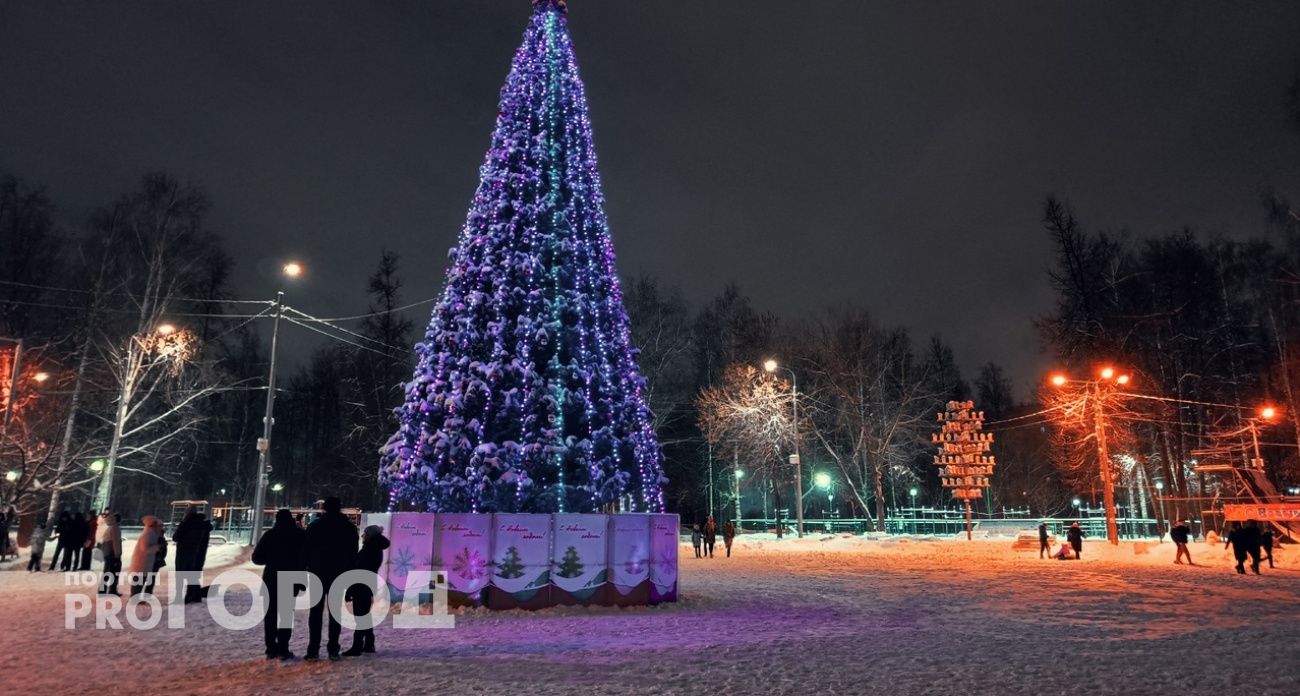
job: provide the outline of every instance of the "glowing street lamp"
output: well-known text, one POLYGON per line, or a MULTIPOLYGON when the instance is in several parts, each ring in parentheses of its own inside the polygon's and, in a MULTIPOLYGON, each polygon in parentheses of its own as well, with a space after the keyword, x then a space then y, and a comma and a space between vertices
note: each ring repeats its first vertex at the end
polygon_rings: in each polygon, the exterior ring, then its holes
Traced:
MULTIPOLYGON (((1113 545, 1119 545, 1118 518, 1114 490, 1114 474, 1107 444, 1107 436, 1105 400, 1102 396, 1104 387, 1113 390, 1118 387, 1128 386, 1132 380, 1129 374, 1119 372, 1115 367, 1107 365, 1098 370, 1099 379, 1076 381, 1084 386, 1084 399, 1093 399, 1093 436, 1096 442, 1101 481, 1103 490, 1107 540, 1113 545)), ((1049 379, 1054 386, 1061 387, 1077 380, 1069 380, 1062 374, 1054 374, 1049 379)))
POLYGON ((20 472, 16 470, 10 470, 6 472, 5 477, 6 481, 12 483, 18 480, 20 476, 20 472))
POLYGON ((169 323, 164 323, 156 327, 156 333, 163 336, 167 336, 173 334, 177 331, 177 327, 173 324, 169 323))
POLYGON ((88 469, 96 474, 102 473, 105 467, 106 463, 104 459, 96 459, 89 464, 88 469))
POLYGON ((736 468, 733 473, 733 496, 735 503, 735 526, 738 532, 741 527, 741 507, 740 480, 744 477, 745 473, 742 469, 736 468))
POLYGON ((47 372, 41 371, 36 373, 33 377, 34 381, 38 383, 44 383, 50 378, 50 374, 47 372))
POLYGON ((830 488, 832 480, 830 474, 823 472, 819 472, 814 475, 814 482, 817 487, 824 489, 830 488))
MULTIPOLYGON (((278 331, 284 309, 284 290, 279 290, 274 301, 275 311, 271 343, 265 412, 264 417, 264 436, 258 439, 257 448, 259 455, 253 506, 253 522, 250 532, 250 545, 256 543, 262 533, 266 489, 271 469, 271 446, 274 421, 273 415, 276 390, 278 331)), ((290 279, 298 278, 304 273, 304 267, 298 261, 288 261, 282 268, 283 276, 290 279)))

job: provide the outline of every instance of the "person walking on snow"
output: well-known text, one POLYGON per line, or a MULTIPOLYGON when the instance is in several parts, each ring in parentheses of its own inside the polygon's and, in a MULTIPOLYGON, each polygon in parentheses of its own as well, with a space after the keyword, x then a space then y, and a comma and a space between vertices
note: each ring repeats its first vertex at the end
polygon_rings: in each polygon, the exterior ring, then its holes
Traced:
POLYGON ((60 570, 65 571, 77 571, 80 567, 81 551, 88 531, 88 527, 84 515, 80 512, 74 513, 68 526, 67 537, 65 541, 65 553, 60 563, 60 570))
POLYGON ((35 572, 40 570, 41 560, 44 551, 46 540, 46 528, 44 524, 38 524, 31 536, 29 544, 30 559, 27 568, 28 572, 35 572))
POLYGON ((1260 531, 1260 538, 1263 550, 1267 557, 1269 568, 1274 568, 1273 552, 1274 538, 1274 530, 1269 526, 1265 525, 1260 531))
POLYGON ((696 558, 701 558, 701 547, 703 538, 701 533, 699 524, 693 524, 691 539, 696 558))
POLYGON ((1074 552, 1076 559, 1081 559, 1083 539, 1085 535, 1080 527, 1079 523, 1076 520, 1071 526, 1067 532, 1067 539, 1074 552))
MULTIPOLYGON (((357 553, 352 568, 377 573, 383 561, 383 553, 390 545, 390 541, 382 535, 383 528, 374 524, 365 528, 361 549, 357 553)), ((370 612, 374 596, 372 587, 364 584, 357 584, 349 588, 347 595, 353 605, 353 614, 357 617, 367 616, 370 612)), ((357 629, 354 634, 352 647, 342 655, 352 657, 375 652, 374 637, 374 629, 357 629)))
POLYGON ((1186 557, 1188 565, 1195 565, 1191 558, 1188 546, 1191 532, 1188 521, 1180 521, 1170 530, 1170 538, 1176 545, 1176 555, 1175 564, 1182 564, 1182 559, 1186 557))
MULTIPOLYGON (((1237 562, 1236 571, 1240 574, 1245 574, 1244 564, 1248 557, 1249 553, 1250 542, 1248 533, 1240 522, 1234 521, 1226 538, 1224 549, 1232 547, 1234 557, 1237 562)), ((1253 570, 1258 574, 1257 565, 1253 570)))
POLYGON ((704 550, 707 557, 713 558, 718 528, 713 517, 708 516, 703 532, 704 550))
MULTIPOLYGON (((341 511, 341 501, 336 497, 326 497, 322 504, 323 513, 307 527, 304 545, 305 568, 320 579, 324 597, 328 597, 329 591, 335 579, 351 567, 357 550, 358 529, 341 511)), ((305 659, 318 661, 322 626, 327 602, 323 600, 311 607, 309 614, 309 642, 305 659)), ((331 613, 329 620, 327 651, 330 661, 341 660, 339 640, 341 625, 331 613)))
MULTIPOLYGON (((205 563, 212 526, 194 506, 190 506, 171 537, 176 546, 175 557, 175 571, 202 571, 205 563)), ((204 596, 201 584, 195 584, 186 586, 184 604, 200 602, 204 596)))
POLYGON ((279 509, 273 527, 265 532, 254 548, 251 561, 255 564, 263 566, 263 595, 267 598, 264 622, 264 634, 266 659, 292 660, 293 656, 288 647, 292 632, 292 626, 282 627, 277 626, 278 608, 278 573, 303 570, 303 549, 306 532, 296 524, 289 509, 279 509))
POLYGON ((118 595, 118 581, 122 566, 122 539, 117 517, 111 510, 105 510, 100 516, 95 538, 96 547, 100 552, 103 563, 98 593, 118 595))
POLYGON ((1261 561, 1262 533, 1256 521, 1252 519, 1245 522, 1244 529, 1246 534, 1247 552, 1252 560, 1252 570, 1255 574, 1259 574, 1259 568, 1261 561))
POLYGON ((1041 523, 1038 527, 1038 536, 1040 544, 1040 559, 1052 556, 1049 538, 1048 529, 1046 523, 1041 523))
POLYGON ((736 528, 734 522, 729 520, 724 526, 723 531, 723 536, 726 553, 726 557, 730 557, 733 543, 736 533, 736 528))

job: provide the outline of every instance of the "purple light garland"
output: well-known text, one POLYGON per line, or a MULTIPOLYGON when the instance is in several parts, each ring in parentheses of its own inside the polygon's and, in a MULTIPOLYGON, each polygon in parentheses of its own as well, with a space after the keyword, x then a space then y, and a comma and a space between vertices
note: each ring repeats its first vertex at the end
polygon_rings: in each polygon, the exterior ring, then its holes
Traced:
POLYGON ((440 512, 591 512, 629 494, 636 511, 663 510, 660 452, 634 356, 606 218, 583 86, 577 72, 563 0, 534 0, 532 18, 502 91, 496 128, 480 174, 481 179, 423 341, 416 346, 418 365, 398 413, 400 426, 383 449, 379 477, 389 488, 391 509, 404 505, 440 512))

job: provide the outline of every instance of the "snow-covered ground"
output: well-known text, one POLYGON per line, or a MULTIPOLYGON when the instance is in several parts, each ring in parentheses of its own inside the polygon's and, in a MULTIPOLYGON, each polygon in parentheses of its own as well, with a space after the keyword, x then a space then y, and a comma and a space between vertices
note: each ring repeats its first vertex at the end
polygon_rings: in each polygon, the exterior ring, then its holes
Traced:
MULTIPOLYGON (((1285 547, 1275 552, 1279 567, 1257 576, 1237 576, 1222 548, 1193 544, 1196 567, 1173 565, 1173 545, 1153 543, 1140 555, 1131 542, 1116 548, 1089 541, 1082 561, 1038 560, 1036 552, 1012 552, 1010 539, 959 540, 827 538, 779 541, 755 535, 741 538, 732 558, 695 559, 690 547, 682 547, 681 602, 660 607, 551 609, 539 612, 462 612, 453 631, 402 631, 386 623, 378 630, 378 654, 336 663, 264 662, 259 628, 242 633, 219 629, 201 606, 188 606, 185 630, 64 630, 62 576, 0 571, 0 622, 7 640, 0 654, 0 693, 69 693, 161 692, 229 694, 245 693, 648 694, 1085 694, 1300 694, 1300 548, 1285 547)), ((215 547, 210 565, 237 567, 247 558, 231 546, 215 547)), ((291 648, 300 654, 305 644, 305 616, 300 614, 291 648)), ((248 606, 248 595, 234 592, 228 604, 236 614, 248 606)))

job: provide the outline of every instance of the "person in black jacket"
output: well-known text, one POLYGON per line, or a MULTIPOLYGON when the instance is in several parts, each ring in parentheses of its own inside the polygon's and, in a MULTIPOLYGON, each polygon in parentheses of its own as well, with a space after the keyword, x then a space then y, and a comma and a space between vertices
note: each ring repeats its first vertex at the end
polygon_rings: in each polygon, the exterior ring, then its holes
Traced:
MULTIPOLYGON (((382 535, 383 528, 374 524, 365 528, 361 549, 355 556, 353 568, 377 574, 383 560, 383 553, 390 545, 390 541, 382 535)), ((358 617, 367 616, 370 612, 374 596, 371 586, 358 584, 351 587, 347 596, 353 604, 353 614, 358 617)), ((374 630, 370 629, 359 629, 354 632, 353 644, 349 650, 343 653, 344 656, 358 656, 364 653, 375 653, 374 630)))
POLYGON ((1046 523, 1041 523, 1038 527, 1038 536, 1040 544, 1040 559, 1051 556, 1052 552, 1050 546, 1048 529, 1046 523))
MULTIPOLYGON (((71 516, 66 510, 60 512, 59 516, 53 527, 53 533, 56 540, 56 545, 48 570, 53 571, 58 564, 61 558, 65 557, 68 552, 67 543, 67 534, 71 525, 71 516)), ((65 560, 64 569, 68 565, 65 560)))
MULTIPOLYGON (((176 544, 175 557, 175 568, 176 572, 189 571, 202 571, 205 563, 212 526, 196 508, 191 505, 173 533, 173 540, 176 544)), ((184 600, 185 604, 200 602, 204 596, 201 584, 187 585, 184 600)))
MULTIPOLYGON (((1240 574, 1245 574, 1244 564, 1248 557, 1251 541, 1249 531, 1239 522, 1234 520, 1225 541, 1225 549, 1231 546, 1236 560, 1236 571, 1240 574)), ((1258 574, 1257 564, 1253 569, 1258 574)))
POLYGON ((1081 559, 1082 545, 1084 534, 1078 522, 1073 522, 1066 534, 1068 542, 1074 551, 1076 559, 1081 559))
POLYGON ((252 563, 265 566, 262 574, 264 586, 262 591, 267 599, 267 608, 264 620, 264 634, 267 659, 291 660, 294 656, 287 647, 292 633, 292 627, 282 628, 277 627, 278 597, 277 586, 278 572, 303 570, 303 550, 306 533, 295 524, 291 513, 288 509, 281 509, 277 512, 274 526, 262 535, 252 554, 252 563))
POLYGON ((85 536, 88 532, 88 526, 82 513, 77 511, 72 516, 67 527, 66 540, 61 532, 60 537, 63 541, 65 552, 60 563, 60 571, 76 571, 80 568, 81 548, 85 540, 85 536))
POLYGON ((1269 568, 1274 568, 1273 550, 1274 540, 1274 531, 1266 523, 1260 530, 1260 538, 1263 550, 1267 557, 1269 568))
MULTIPOLYGON (((305 659, 318 660, 323 616, 327 609, 327 597, 334 580, 340 575, 350 569, 357 551, 358 535, 357 527, 341 512, 341 501, 335 497, 326 497, 322 504, 322 514, 307 527, 304 545, 304 557, 306 569, 318 577, 324 594, 321 601, 313 605, 309 613, 309 642, 305 659)), ((327 648, 330 661, 341 659, 339 639, 342 626, 331 613, 329 620, 329 627, 327 648)))

